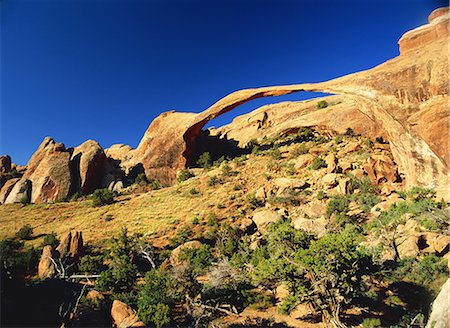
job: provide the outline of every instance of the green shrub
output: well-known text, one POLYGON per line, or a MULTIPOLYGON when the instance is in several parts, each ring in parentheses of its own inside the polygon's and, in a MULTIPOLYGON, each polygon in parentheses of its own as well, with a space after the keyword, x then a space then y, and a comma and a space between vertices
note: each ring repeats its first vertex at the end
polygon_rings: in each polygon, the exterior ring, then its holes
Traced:
POLYGON ((72 202, 73 202, 79 199, 80 197, 81 199, 81 196, 79 192, 75 192, 71 197, 70 195, 69 201, 72 202))
POLYGON ((216 227, 218 226, 218 220, 217 215, 213 212, 209 212, 207 216, 206 217, 206 222, 207 226, 216 227))
POLYGON ((325 192, 322 190, 320 190, 317 195, 317 199, 320 200, 324 199, 326 196, 325 192))
POLYGON ((339 135, 335 137, 335 143, 337 144, 341 144, 343 141, 343 136, 339 135))
POLYGON ((173 248, 175 248, 180 245, 188 241, 189 241, 193 234, 193 231, 187 226, 181 226, 177 231, 176 235, 173 237, 169 239, 169 245, 173 248))
POLYGON ((268 152, 269 156, 275 160, 278 160, 282 158, 281 153, 278 147, 279 146, 272 146, 274 147, 270 148, 268 152))
POLYGON ((320 157, 316 157, 313 161, 312 163, 309 167, 309 169, 316 170, 320 169, 321 168, 326 167, 326 163, 325 160, 320 157))
POLYGON ((327 205, 326 214, 327 218, 330 218, 332 214, 337 212, 338 214, 340 213, 344 214, 346 213, 348 209, 349 201, 347 197, 338 195, 339 196, 335 196, 331 199, 330 200, 327 205))
POLYGON ((300 155, 307 154, 308 152, 308 147, 303 143, 300 144, 295 146, 291 153, 291 158, 294 158, 299 156, 300 155))
POLYGON ((252 208, 255 208, 260 207, 264 205, 264 201, 260 200, 256 198, 255 193, 249 193, 251 194, 247 194, 247 199, 252 208))
POLYGON ((45 235, 42 245, 44 246, 49 245, 55 248, 59 245, 60 242, 55 232, 51 232, 50 234, 45 235))
POLYGON ((205 152, 201 154, 197 162, 197 165, 203 168, 207 169, 211 168, 212 164, 211 154, 209 152, 205 152))
POLYGON ((158 190, 162 188, 162 186, 160 182, 154 179, 150 179, 148 183, 152 191, 153 190, 158 190))
POLYGON ((108 205, 114 203, 114 197, 116 196, 116 192, 105 188, 106 189, 99 189, 95 190, 92 196, 92 205, 95 206, 99 206, 108 205))
POLYGON ((182 249, 179 255, 179 259, 182 261, 187 261, 193 268, 193 272, 197 275, 205 273, 211 264, 212 260, 213 260, 210 246, 206 244, 202 244, 199 249, 189 248, 182 249))
POLYGON ((220 180, 216 177, 218 176, 215 175, 211 176, 208 180, 208 186, 214 186, 220 182, 220 180))
POLYGON ((147 177, 146 177, 145 173, 139 173, 136 177, 134 182, 137 184, 142 185, 144 185, 148 183, 147 177))
POLYGON ((22 240, 26 240, 30 239, 33 233, 33 228, 28 224, 26 224, 19 229, 16 234, 16 237, 22 240))
POLYGON ((322 100, 317 103, 317 107, 318 109, 322 109, 328 107, 329 105, 327 101, 323 100, 322 100))
POLYGON ((171 295, 173 294, 174 282, 168 273, 157 269, 153 269, 147 273, 145 277, 145 283, 140 288, 137 301, 138 309, 137 315, 146 325, 153 324, 159 328, 171 323, 170 314, 170 306, 173 302, 171 295))
POLYGON ((382 321, 378 318, 366 318, 362 321, 361 326, 363 328, 375 328, 382 327, 381 322, 382 321))
POLYGON ((193 177, 194 177, 194 175, 191 171, 187 169, 184 169, 180 171, 177 177, 177 180, 179 183, 187 180, 193 177))
POLYGON ((197 195, 201 193, 195 188, 192 188, 189 190, 189 194, 192 195, 197 195))
POLYGON ((224 164, 222 167, 222 175, 226 177, 228 177, 233 176, 237 174, 237 172, 233 171, 231 167, 227 164, 224 164))

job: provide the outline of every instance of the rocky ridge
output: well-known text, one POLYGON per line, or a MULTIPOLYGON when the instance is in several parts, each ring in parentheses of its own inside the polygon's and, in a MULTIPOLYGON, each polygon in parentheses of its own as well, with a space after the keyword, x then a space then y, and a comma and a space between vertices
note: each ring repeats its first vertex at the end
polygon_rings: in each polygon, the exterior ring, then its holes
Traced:
MULTIPOLYGON (((150 125, 136 150, 124 145, 115 145, 105 151, 94 141, 88 141, 74 149, 68 148, 50 138, 45 139, 30 160, 24 172, 14 171, 19 176, 7 175, 13 171, 10 159, 3 156, 0 162, 1 178, 0 202, 8 203, 21 202, 44 203, 65 199, 76 193, 87 194, 98 188, 106 187, 119 189, 130 182, 140 173, 165 185, 173 184, 180 169, 194 165, 200 149, 199 141, 205 134, 203 128, 208 122, 246 102, 257 98, 279 96, 301 91, 325 92, 336 95, 324 98, 328 105, 324 108, 317 108, 316 101, 287 102, 264 106, 249 114, 236 118, 231 124, 209 132, 211 138, 224 142, 234 142, 241 148, 252 139, 264 136, 272 136, 295 131, 304 126, 312 126, 341 132, 349 128, 370 138, 383 137, 388 141, 396 164, 406 187, 418 185, 437 189, 441 197, 449 198, 448 187, 449 148, 448 143, 448 58, 449 8, 439 8, 429 15, 429 23, 404 34, 399 41, 400 56, 369 70, 352 74, 321 83, 311 83, 240 90, 226 96, 201 113, 180 113, 172 111, 161 114, 150 125)), ((382 170, 384 161, 378 161, 378 167, 382 170)), ((376 180, 374 171, 371 176, 376 180)))

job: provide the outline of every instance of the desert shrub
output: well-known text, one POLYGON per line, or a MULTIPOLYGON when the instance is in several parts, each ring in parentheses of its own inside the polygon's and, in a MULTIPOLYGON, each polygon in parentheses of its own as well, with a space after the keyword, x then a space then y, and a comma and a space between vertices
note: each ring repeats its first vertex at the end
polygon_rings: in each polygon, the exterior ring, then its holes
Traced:
POLYGON ((335 143, 337 144, 341 144, 343 141, 343 136, 339 135, 335 137, 335 143))
POLYGON ((281 153, 278 146, 274 145, 276 146, 274 146, 268 150, 268 152, 269 156, 275 160, 278 160, 282 158, 281 153))
POLYGON ((336 196, 335 196, 331 199, 330 200, 327 205, 326 214, 327 218, 332 217, 330 216, 334 213, 341 213, 345 214, 346 211, 347 213, 349 202, 348 198, 345 196, 338 195, 336 196))
POLYGON ((197 195, 201 193, 197 190, 199 189, 193 188, 192 187, 189 191, 189 194, 192 195, 197 195))
POLYGON ((299 301, 297 297, 293 295, 288 295, 282 302, 278 307, 278 309, 279 313, 285 315, 289 315, 295 308, 299 303, 299 301))
POLYGON ((346 136, 355 136, 355 134, 353 130, 351 128, 347 128, 346 132, 345 133, 346 136))
POLYGON ((299 156, 300 155, 307 154, 308 152, 308 147, 303 143, 300 144, 295 146, 292 151, 291 154, 291 158, 294 158, 299 156))
POLYGON ((222 175, 226 177, 234 176, 238 174, 238 172, 232 170, 232 169, 228 164, 224 164, 222 167, 222 175))
POLYGON ((137 184, 142 185, 144 185, 148 183, 147 177, 146 177, 145 173, 139 173, 136 177, 134 182, 137 184))
POLYGON ((193 268, 193 272, 197 275, 201 274, 206 272, 210 265, 213 259, 210 245, 202 244, 199 249, 189 248, 184 249, 180 251, 179 258, 182 261, 187 261, 193 268))
POLYGON ((10 279, 18 273, 20 274, 27 273, 35 273, 39 259, 40 255, 38 251, 33 247, 23 250, 24 243, 16 239, 9 238, 0 241, 0 257, 2 268, 6 270, 10 279))
POLYGON ((252 208, 256 208, 259 207, 264 206, 264 201, 261 200, 256 198, 255 193, 250 193, 248 194, 247 195, 247 199, 252 208))
POLYGON ((320 157, 316 157, 313 161, 312 163, 309 167, 309 169, 316 170, 320 169, 321 168, 326 167, 326 163, 325 160, 320 157))
MULTIPOLYGON (((221 157, 214 161, 212 165, 216 167, 219 167, 222 163, 227 161, 227 158, 225 156, 221 156, 221 157)), ((236 162, 240 162, 239 161, 240 156, 239 158, 236 158, 236 162)))
POLYGON ((318 109, 322 109, 328 107, 329 105, 327 101, 323 100, 322 100, 317 103, 317 107, 318 109))
POLYGON ((339 324, 341 310, 350 304, 358 297, 363 295, 365 289, 364 278, 365 275, 376 272, 375 268, 373 267, 371 258, 360 245, 362 236, 358 234, 354 226, 348 226, 339 233, 329 233, 316 241, 312 241, 309 247, 298 251, 295 255, 295 259, 305 271, 305 279, 304 290, 298 294, 301 297, 305 297, 317 310, 321 311, 326 321, 339 324))
POLYGON ((86 255, 82 257, 78 266, 78 271, 82 272, 85 274, 98 274, 106 270, 108 268, 107 267, 104 263, 104 256, 102 255, 86 255))
POLYGON ((211 176, 208 180, 208 186, 214 186, 220 182, 220 180, 216 177, 218 176, 215 175, 211 176))
POLYGON ((381 322, 382 321, 378 318, 366 318, 362 321, 361 326, 363 328, 373 328, 382 327, 381 322))
POLYGON ((126 228, 122 228, 121 232, 116 236, 112 237, 109 242, 109 251, 107 255, 109 262, 108 268, 100 274, 100 278, 96 282, 99 289, 107 291, 112 291, 116 293, 130 291, 133 287, 136 280, 137 268, 135 264, 130 260, 134 258, 134 245, 135 241, 134 238, 129 236, 126 228))
POLYGON ((215 247, 216 252, 219 256, 223 256, 231 258, 232 256, 238 249, 240 238, 240 232, 238 226, 233 227, 227 224, 222 224, 217 232, 217 235, 215 247))
POLYGON ((33 228, 28 224, 27 224, 23 226, 16 232, 16 237, 22 240, 26 240, 30 239, 33 233, 33 228))
POLYGON ((206 222, 207 226, 214 227, 218 227, 218 220, 217 215, 213 212, 209 212, 206 217, 206 222))
POLYGON ((108 205, 114 203, 114 199, 116 195, 116 192, 105 188, 105 189, 96 189, 92 195, 92 205, 95 206, 99 206, 108 205))
POLYGON ((158 190, 162 188, 162 186, 160 182, 154 179, 150 179, 148 182, 149 185, 151 190, 158 190))
POLYGON ((201 167, 206 169, 211 168, 213 162, 212 161, 211 155, 209 152, 205 152, 201 154, 197 162, 197 165, 201 167))
POLYGON ((194 175, 191 171, 187 169, 184 169, 180 171, 177 177, 177 180, 179 183, 187 180, 193 177, 194 177, 194 175))
POLYGON ((193 218, 191 222, 193 225, 197 225, 200 224, 200 218, 196 216, 196 217, 193 218))
POLYGON ((176 235, 173 237, 169 239, 169 243, 170 247, 174 248, 188 241, 189 241, 193 234, 193 231, 187 226, 181 226, 177 231, 176 235))
POLYGON ((50 234, 45 235, 42 245, 44 246, 49 245, 55 248, 59 245, 60 242, 55 232, 51 232, 50 234))
POLYGON ((295 175, 295 171, 296 172, 294 163, 290 162, 284 165, 285 170, 288 175, 295 175))
POLYGON ((170 315, 170 305, 172 304, 173 300, 171 296, 174 286, 174 282, 169 273, 157 269, 153 269, 147 273, 145 277, 145 283, 140 288, 137 301, 139 318, 147 324, 153 324, 157 327, 163 327, 171 322, 170 315))
POLYGON ((75 192, 71 197, 70 195, 69 201, 72 202, 73 202, 79 199, 80 197, 81 199, 81 196, 79 192, 75 192))
MULTIPOLYGON (((431 289, 436 286, 436 282, 445 280, 448 276, 449 272, 445 259, 439 257, 434 254, 426 254, 420 261, 414 257, 408 257, 401 260, 393 273, 394 279, 398 281, 408 281, 421 286, 431 289)), ((439 288, 440 284, 436 287, 439 288)))
POLYGON ((317 195, 317 199, 320 200, 324 199, 326 196, 325 192, 322 190, 320 190, 317 195))

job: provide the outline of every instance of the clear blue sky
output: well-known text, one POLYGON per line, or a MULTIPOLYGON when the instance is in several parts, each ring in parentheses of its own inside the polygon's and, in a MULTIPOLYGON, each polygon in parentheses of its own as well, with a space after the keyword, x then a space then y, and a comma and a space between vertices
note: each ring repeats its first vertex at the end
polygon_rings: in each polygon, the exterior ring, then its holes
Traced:
MULTIPOLYGON (((95 139, 105 148, 115 143, 124 143, 135 147, 150 123, 159 113, 170 110, 199 112, 230 92, 243 88, 325 80, 372 67, 398 54, 397 41, 404 32, 425 23, 432 9, 446 5, 448 1, 430 0, 328 0, 293 1, 221 0, 200 1, 150 0, 145 1, 129 0, 118 1, 108 0, 1 0, 1 91, 0 154, 9 154, 16 163, 25 164, 45 136, 51 136, 68 147, 77 145, 88 139, 95 139)), ((239 108, 230 115, 212 122, 217 127, 237 114, 249 111, 269 102, 302 99, 304 94, 254 101, 239 108)))

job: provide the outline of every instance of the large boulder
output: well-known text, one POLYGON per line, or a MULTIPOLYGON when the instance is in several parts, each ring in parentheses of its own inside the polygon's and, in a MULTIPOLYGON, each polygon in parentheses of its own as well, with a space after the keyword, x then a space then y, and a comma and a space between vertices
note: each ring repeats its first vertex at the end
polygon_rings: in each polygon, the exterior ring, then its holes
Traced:
POLYGON ((131 307, 124 303, 118 300, 114 300, 111 310, 111 315, 114 323, 117 328, 141 327, 145 327, 145 324, 140 321, 135 312, 131 307))
POLYGON ((17 182, 5 202, 6 203, 20 202, 22 196, 18 196, 18 191, 21 189, 28 191, 31 187, 31 203, 44 203, 65 198, 69 196, 71 187, 70 152, 66 150, 64 145, 60 143, 56 143, 52 138, 46 137, 28 162, 27 169, 19 182, 17 182))
POLYGON ((0 157, 0 173, 7 173, 11 171, 11 157, 7 155, 3 155, 1 156, 0 157))
POLYGON ((365 171, 373 182, 378 184, 387 182, 392 183, 396 182, 399 179, 396 165, 390 157, 386 155, 372 155, 364 166, 365 171))
POLYGON ((72 239, 70 245, 70 253, 74 258, 78 258, 84 255, 84 248, 83 243, 82 232, 81 231, 77 231, 72 237, 72 239))
POLYGON ((30 201, 31 189, 31 181, 23 178, 16 182, 15 182, 11 190, 6 198, 4 202, 5 204, 18 203, 27 203, 30 201))
POLYGON ((192 240, 194 241, 189 241, 175 248, 172 252, 169 259, 170 263, 174 266, 180 265, 182 262, 179 257, 181 252, 186 249, 198 249, 202 246, 201 242, 200 242, 196 240, 192 240))
POLYGON ((450 327, 450 304, 449 300, 450 290, 450 277, 442 287, 438 295, 434 301, 431 309, 431 313, 428 319, 428 322, 426 328, 446 328, 450 327))
POLYGON ((69 232, 64 239, 62 239, 60 243, 56 249, 59 253, 59 256, 62 258, 69 254, 70 252, 71 243, 72 239, 72 234, 69 230, 69 232))
POLYGON ((276 211, 275 211, 271 209, 264 209, 257 211, 253 214, 253 216, 252 220, 256 225, 258 230, 262 232, 266 231, 266 230, 270 224, 277 221, 282 218, 282 215, 276 211))
POLYGON ((6 181, 0 190, 0 204, 3 204, 8 196, 12 190, 14 186, 20 179, 18 178, 14 178, 6 181))
POLYGON ((58 252, 54 251, 52 246, 48 245, 44 246, 40 261, 38 267, 38 276, 42 279, 48 278, 52 278, 56 273, 56 269, 54 263, 58 258, 58 252))
POLYGON ((75 148, 71 156, 71 164, 73 172, 73 176, 75 187, 74 189, 83 194, 89 194, 101 187, 102 180, 105 174, 106 166, 106 156, 101 146, 95 140, 89 140, 75 148))

